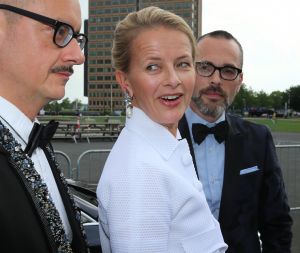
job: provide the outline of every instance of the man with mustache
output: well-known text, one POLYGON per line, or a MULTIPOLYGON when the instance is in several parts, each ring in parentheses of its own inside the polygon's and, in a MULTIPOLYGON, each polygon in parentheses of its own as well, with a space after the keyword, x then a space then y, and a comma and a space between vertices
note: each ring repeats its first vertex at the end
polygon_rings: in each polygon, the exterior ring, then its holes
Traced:
POLYGON ((265 126, 252 123, 226 113, 228 107, 232 103, 242 84, 243 76, 242 68, 243 64, 243 50, 239 42, 229 33, 225 31, 215 31, 199 37, 197 45, 196 68, 197 75, 195 87, 191 103, 179 125, 181 135, 188 140, 196 169, 197 174, 203 185, 203 189, 210 209, 215 218, 219 220, 224 239, 228 246, 228 253, 243 253, 276 252, 285 253, 290 252, 292 235, 291 230, 292 221, 289 212, 289 208, 281 171, 277 158, 275 148, 271 134, 265 126))
POLYGON ((70 195, 65 181, 56 162, 52 147, 49 141, 55 132, 57 126, 57 122, 50 122, 47 126, 43 126, 38 123, 37 116, 39 112, 48 102, 61 99, 65 94, 65 87, 73 71, 73 66, 82 64, 86 60, 82 51, 88 39, 84 34, 79 34, 81 27, 81 12, 78 0, 45 0, 41 1, 29 0, 2 0, 0 6, 0 143, 0 221, 2 232, 0 239, 0 252, 16 252, 45 253, 52 252, 75 253, 84 253, 88 251, 80 222, 80 213, 70 195))

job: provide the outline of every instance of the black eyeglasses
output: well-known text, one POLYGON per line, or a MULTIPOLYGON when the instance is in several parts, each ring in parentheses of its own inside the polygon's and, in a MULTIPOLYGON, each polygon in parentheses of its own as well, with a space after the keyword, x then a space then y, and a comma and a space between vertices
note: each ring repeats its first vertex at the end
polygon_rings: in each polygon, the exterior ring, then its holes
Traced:
POLYGON ((237 77, 242 71, 241 69, 231 66, 216 67, 216 66, 209 62, 203 61, 205 62, 196 62, 196 70, 199 75, 205 77, 209 77, 213 75, 216 70, 219 70, 220 77, 225 80, 232 81, 236 79, 237 77))
POLYGON ((4 4, 0 4, 0 9, 4 9, 35 20, 42 23, 50 26, 54 28, 54 32, 53 39, 54 44, 61 48, 66 47, 70 42, 73 38, 75 38, 81 50, 84 48, 88 40, 86 35, 74 32, 74 31, 73 27, 66 23, 61 22, 57 20, 32 12, 12 6, 4 4))

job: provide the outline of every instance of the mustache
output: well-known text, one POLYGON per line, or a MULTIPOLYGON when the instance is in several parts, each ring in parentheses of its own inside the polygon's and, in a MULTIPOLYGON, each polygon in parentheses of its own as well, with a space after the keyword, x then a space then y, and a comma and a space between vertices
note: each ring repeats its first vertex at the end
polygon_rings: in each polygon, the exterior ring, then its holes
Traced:
POLYGON ((203 94, 210 92, 216 92, 218 93, 225 98, 227 98, 227 95, 223 89, 219 86, 210 86, 204 89, 199 91, 199 97, 203 94))
POLYGON ((74 72, 73 67, 71 66, 55 66, 57 67, 53 67, 50 71, 52 73, 65 72, 69 72, 71 74, 75 73, 74 72))

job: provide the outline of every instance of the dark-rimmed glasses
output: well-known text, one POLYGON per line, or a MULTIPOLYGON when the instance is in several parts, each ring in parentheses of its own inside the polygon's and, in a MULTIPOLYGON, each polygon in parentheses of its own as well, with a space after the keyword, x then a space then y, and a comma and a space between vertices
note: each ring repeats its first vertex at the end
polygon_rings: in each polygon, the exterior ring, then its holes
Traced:
POLYGON ((242 72, 242 70, 238 68, 232 66, 228 66, 218 67, 209 62, 204 61, 202 62, 196 62, 196 70, 199 75, 205 77, 209 77, 213 75, 216 70, 218 70, 221 78, 225 80, 232 81, 236 79, 238 75, 242 72))
POLYGON ((86 36, 86 35, 78 33, 74 31, 73 27, 66 23, 61 22, 57 20, 32 12, 12 6, 4 4, 0 4, 0 9, 2 9, 10 11, 26 17, 30 18, 54 28, 54 32, 53 39, 54 44, 61 48, 65 47, 70 43, 73 38, 75 38, 81 50, 84 48, 88 40, 86 36))

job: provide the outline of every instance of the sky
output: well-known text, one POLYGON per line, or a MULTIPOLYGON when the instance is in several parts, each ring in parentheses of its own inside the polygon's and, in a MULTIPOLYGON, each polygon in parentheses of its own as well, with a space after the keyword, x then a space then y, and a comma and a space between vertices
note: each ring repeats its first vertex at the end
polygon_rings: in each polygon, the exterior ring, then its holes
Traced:
MULTIPOLYGON (((220 29, 225 30, 233 34, 240 42, 244 51, 244 64, 243 68, 244 78, 244 82, 248 88, 252 88, 255 91, 263 91, 269 94, 273 91, 284 91, 292 86, 300 85, 300 31, 299 27, 300 23, 299 18, 300 1, 296 0, 225 0, 203 0, 202 5, 202 32, 206 33, 211 31, 220 29)), ((83 66, 75 66, 75 74, 71 77, 66 89, 66 96, 73 100, 78 97, 82 102, 87 102, 87 98, 83 97, 83 66)), ((82 19, 88 18, 88 0, 79 0, 82 8, 82 19)))

